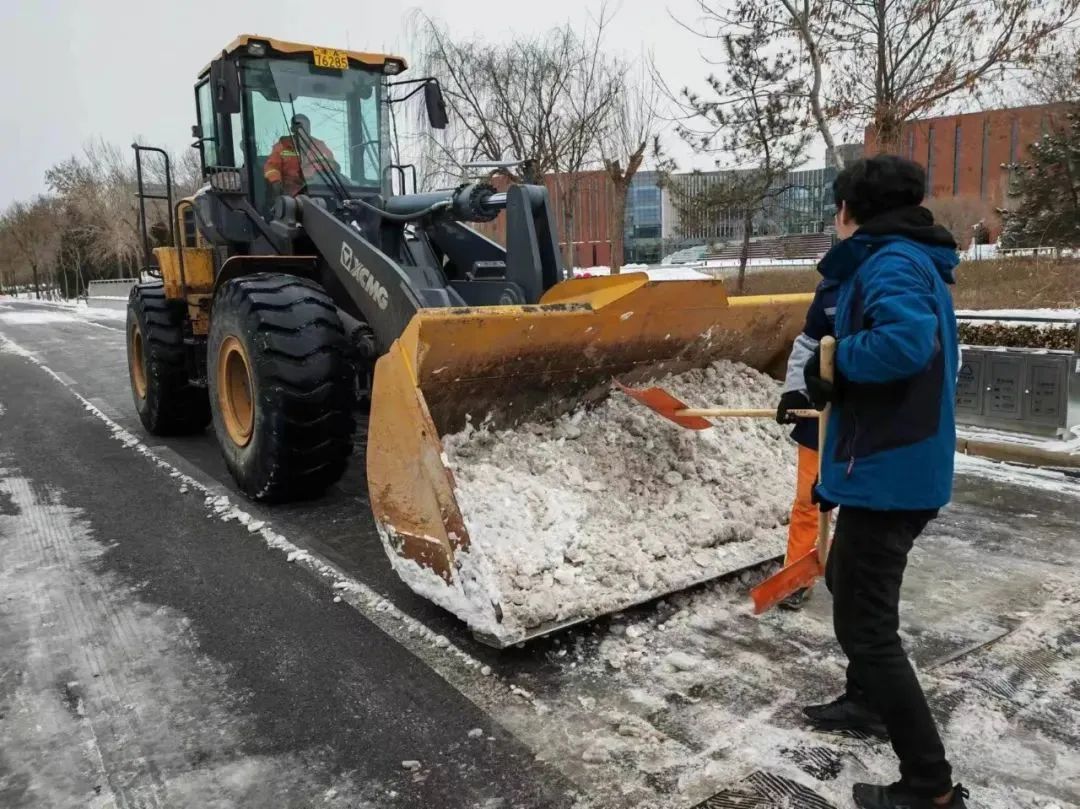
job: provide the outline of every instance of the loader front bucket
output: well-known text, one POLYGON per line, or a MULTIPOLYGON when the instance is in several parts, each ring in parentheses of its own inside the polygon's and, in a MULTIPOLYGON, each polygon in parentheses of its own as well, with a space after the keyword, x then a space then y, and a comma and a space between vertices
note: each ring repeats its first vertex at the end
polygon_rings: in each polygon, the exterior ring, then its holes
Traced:
MULTIPOLYGON (((442 438, 485 420, 498 429, 526 421, 545 421, 608 396, 613 378, 631 384, 729 359, 779 376, 793 339, 802 327, 810 295, 784 295, 728 298, 721 280, 651 281, 643 273, 569 280, 549 290, 539 305, 421 310, 376 366, 368 431, 367 472, 370 500, 376 522, 395 569, 413 590, 466 620, 482 639, 497 646, 506 646, 600 614, 588 612, 538 626, 500 632, 503 607, 498 593, 487 593, 479 607, 468 591, 477 582, 459 581, 463 554, 484 552, 471 538, 457 499, 453 475, 443 451, 442 438)), ((728 569, 709 570, 688 585, 744 568, 778 555, 776 547, 731 554, 728 569)), ((618 610, 667 593, 657 592, 617 605, 618 610)))

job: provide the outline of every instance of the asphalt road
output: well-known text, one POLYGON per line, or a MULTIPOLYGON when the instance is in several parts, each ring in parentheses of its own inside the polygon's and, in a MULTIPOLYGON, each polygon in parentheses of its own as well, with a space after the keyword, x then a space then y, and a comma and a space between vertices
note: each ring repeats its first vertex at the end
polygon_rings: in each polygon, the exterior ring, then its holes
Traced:
MULTIPOLYGON (((768 804, 786 799, 794 809, 843 807, 851 779, 895 780, 890 752, 860 740, 823 740, 799 726, 798 705, 833 695, 842 663, 830 635, 828 595, 817 594, 804 614, 752 617, 746 608, 746 582, 730 581, 500 653, 476 643, 455 619, 409 592, 389 569, 369 514, 361 463, 320 501, 270 509, 248 503, 235 492, 211 435, 163 441, 145 435, 131 405, 120 321, 83 319, 40 304, 0 300, 0 335, 34 355, 35 362, 0 346, 0 730, 0 807, 13 806, 581 807, 688 808, 713 795, 768 804), (671 670, 674 651, 709 661, 696 670, 671 670), (212 501, 222 495, 246 513, 225 522, 212 501), (642 637, 627 647, 628 629, 642 637)), ((977 464, 959 477, 955 501, 912 555, 903 603, 906 638, 956 756, 959 773, 991 809, 1080 806, 1080 716, 1063 707, 1071 723, 1058 728, 1029 690, 1056 698, 1080 692, 1075 638, 1054 628, 1080 619, 1080 609, 1054 600, 1078 587, 1080 483, 977 464), (970 738, 997 734, 1000 750, 984 750, 970 738)))
MULTIPOLYGON (((201 493, 180 488, 169 474, 113 438, 108 427, 40 367, 13 353, 0 353, 0 543, 5 559, 0 604, 0 740, 0 806, 7 808, 57 806, 329 806, 474 807, 570 805, 570 785, 407 649, 345 604, 335 603, 328 584, 252 538, 243 525, 209 518, 201 493), (402 767, 403 760, 420 763, 415 771, 402 767)), ((56 368, 115 384, 115 362, 102 351, 115 347, 117 331, 80 324, 48 324, 46 356, 60 347, 71 353, 56 368)), ((204 442, 192 442, 190 455, 198 462, 206 455, 204 442)))

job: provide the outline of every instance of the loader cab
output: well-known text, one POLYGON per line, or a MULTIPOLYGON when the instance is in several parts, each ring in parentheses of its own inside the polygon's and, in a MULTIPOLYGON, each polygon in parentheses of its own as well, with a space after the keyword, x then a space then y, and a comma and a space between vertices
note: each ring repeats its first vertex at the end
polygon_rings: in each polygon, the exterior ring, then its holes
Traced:
MULTIPOLYGON (((264 215, 272 208, 275 196, 264 172, 277 146, 277 164, 284 155, 300 173, 305 195, 331 197, 342 187, 352 196, 376 195, 385 190, 386 166, 390 164, 387 79, 405 70, 405 61, 399 57, 320 48, 245 34, 229 45, 201 74, 195 88, 197 124, 193 129, 205 174, 207 167, 222 166, 239 168, 251 203, 264 215), (305 116, 310 122, 309 141, 292 133, 291 122, 295 116, 305 116), (333 159, 300 159, 310 153, 327 154, 333 159)), ((289 182, 284 193, 297 193, 295 182, 289 182)))

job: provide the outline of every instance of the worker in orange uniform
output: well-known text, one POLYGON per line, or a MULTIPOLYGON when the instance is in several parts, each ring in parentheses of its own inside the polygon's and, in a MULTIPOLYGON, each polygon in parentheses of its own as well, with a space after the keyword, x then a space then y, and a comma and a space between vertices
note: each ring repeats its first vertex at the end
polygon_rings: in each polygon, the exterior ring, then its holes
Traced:
MULTIPOLYGON (((837 288, 834 282, 823 279, 818 286, 807 314, 803 331, 795 339, 789 359, 776 419, 779 424, 795 424, 791 437, 798 445, 797 486, 790 517, 785 565, 792 563, 813 549, 817 541, 819 508, 812 500, 812 492, 818 475, 818 430, 817 419, 792 417, 788 411, 813 408, 805 387, 804 368, 823 338, 834 334, 837 288)), ((790 610, 801 609, 810 591, 808 587, 797 591, 777 606, 790 610)))
POLYGON ((264 176, 271 188, 271 196, 275 198, 283 193, 294 196, 305 188, 308 182, 330 170, 336 171, 340 168, 330 148, 322 141, 311 135, 309 118, 303 114, 295 114, 291 121, 291 133, 280 138, 274 146, 264 166, 264 176))

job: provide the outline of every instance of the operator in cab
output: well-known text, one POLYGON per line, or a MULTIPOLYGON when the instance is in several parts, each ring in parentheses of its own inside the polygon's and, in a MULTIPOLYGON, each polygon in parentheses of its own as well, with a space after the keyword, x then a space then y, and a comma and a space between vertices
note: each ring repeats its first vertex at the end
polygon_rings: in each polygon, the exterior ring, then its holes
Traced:
POLYGON ((310 118, 303 114, 294 114, 290 122, 291 132, 278 140, 264 166, 264 176, 270 187, 272 199, 284 194, 294 196, 304 189, 309 181, 330 170, 339 171, 340 167, 331 150, 325 143, 311 134, 310 118))

